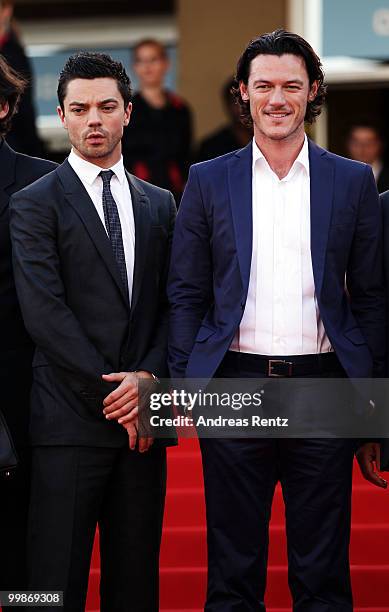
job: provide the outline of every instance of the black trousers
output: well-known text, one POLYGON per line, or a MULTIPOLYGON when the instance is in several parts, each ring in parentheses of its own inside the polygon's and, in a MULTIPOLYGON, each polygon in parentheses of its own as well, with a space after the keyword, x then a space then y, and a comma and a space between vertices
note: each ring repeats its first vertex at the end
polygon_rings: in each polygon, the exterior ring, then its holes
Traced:
MULTIPOLYGON (((27 586, 26 549, 27 523, 30 487, 30 451, 25 448, 18 448, 18 457, 19 461, 18 468, 8 478, 0 474, 0 590, 25 590, 27 586)), ((3 606, 4 612, 10 608, 3 606)))
POLYGON ((101 565, 100 595, 102 612, 156 612, 158 608, 158 577, 159 555, 166 484, 166 449, 154 448, 143 454, 127 449, 76 447, 35 447, 32 458, 32 484, 29 526, 29 589, 34 590, 60 590, 64 592, 64 612, 83 612, 85 605, 91 556, 96 525, 99 524, 101 565))
MULTIPOLYGON (((280 480, 286 509, 286 526, 288 547, 289 585, 293 600, 293 610, 300 612, 349 612, 353 610, 349 563, 349 548, 351 513, 351 494, 354 441, 328 438, 304 439, 285 438, 281 439, 204 439, 200 440, 203 464, 208 530, 208 585, 205 612, 263 612, 267 569, 269 523, 273 496, 276 484, 280 480)), ((217 372, 217 377, 254 377, 253 371, 232 369, 228 360, 217 372)))
MULTIPOLYGON (((28 446, 28 431, 31 378, 31 365, 33 349, 29 346, 15 349, 2 348, 0 352, 0 386, 2 390, 1 407, 4 416, 11 433, 18 457, 18 466, 9 478, 0 474, 0 590, 26 590, 27 584, 26 548, 28 510, 30 491, 30 450, 28 446)), ((3 606, 3 612, 15 609, 3 606)))

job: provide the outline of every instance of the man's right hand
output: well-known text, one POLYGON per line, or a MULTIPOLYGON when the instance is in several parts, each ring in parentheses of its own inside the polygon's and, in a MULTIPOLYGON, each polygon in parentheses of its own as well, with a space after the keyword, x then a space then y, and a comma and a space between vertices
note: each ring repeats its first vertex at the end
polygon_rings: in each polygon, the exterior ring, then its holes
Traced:
POLYGON ((360 447, 356 454, 360 469, 364 478, 376 486, 383 488, 387 488, 387 481, 381 477, 378 473, 380 470, 380 444, 375 442, 367 443, 360 447), (376 466, 377 472, 375 469, 376 466))

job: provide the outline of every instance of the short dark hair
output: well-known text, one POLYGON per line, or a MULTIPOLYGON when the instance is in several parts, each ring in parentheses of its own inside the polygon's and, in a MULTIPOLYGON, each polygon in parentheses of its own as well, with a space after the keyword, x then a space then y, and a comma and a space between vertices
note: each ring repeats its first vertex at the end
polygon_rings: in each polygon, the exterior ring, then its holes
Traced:
POLYGON ((11 127, 12 118, 17 111, 21 96, 25 90, 27 84, 27 80, 13 69, 8 63, 2 55, 0 55, 0 102, 3 106, 8 102, 9 110, 6 116, 2 119, 0 119, 0 136, 3 137, 7 134, 11 127))
POLYGON ((132 48, 134 60, 136 60, 136 55, 139 49, 145 46, 153 46, 157 48, 162 58, 167 59, 168 56, 166 48, 163 43, 162 43, 156 39, 152 38, 144 38, 136 43, 132 48))
POLYGON ((246 86, 249 78, 251 62, 259 54, 280 56, 284 54, 293 54, 303 59, 307 70, 310 86, 314 81, 318 81, 318 90, 315 99, 307 103, 307 108, 305 117, 305 121, 312 124, 320 113, 325 99, 326 87, 324 84, 324 75, 320 59, 308 42, 300 36, 282 29, 278 29, 270 33, 266 33, 252 40, 245 49, 238 61, 234 85, 232 91, 240 107, 242 121, 247 125, 252 126, 252 120, 248 101, 243 101, 239 89, 239 85, 242 81, 246 86))
POLYGON ((376 122, 368 119, 366 120, 362 120, 354 122, 350 127, 348 131, 347 138, 350 139, 354 130, 359 129, 367 129, 373 131, 379 140, 383 142, 384 140, 382 127, 376 122))
POLYGON ((121 62, 115 60, 107 54, 101 53, 83 51, 69 57, 65 65, 60 74, 57 91, 58 98, 60 106, 64 111, 64 99, 66 95, 67 86, 69 82, 75 79, 113 78, 117 83, 119 91, 124 101, 124 106, 127 107, 132 98, 131 82, 121 62))

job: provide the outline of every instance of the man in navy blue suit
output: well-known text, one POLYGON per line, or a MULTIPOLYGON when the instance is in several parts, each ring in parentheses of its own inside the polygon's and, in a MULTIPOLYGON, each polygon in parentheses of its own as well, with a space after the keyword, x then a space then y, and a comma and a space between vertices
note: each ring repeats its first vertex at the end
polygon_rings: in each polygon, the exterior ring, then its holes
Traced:
MULTIPOLYGON (((335 377, 367 377, 383 375, 385 356, 385 304, 383 283, 381 225, 378 196, 372 171, 369 166, 333 155, 307 139, 303 122, 313 123, 326 97, 320 60, 305 39, 281 29, 252 40, 238 61, 235 94, 244 118, 254 126, 254 139, 247 147, 221 157, 192 166, 177 221, 174 239, 168 292, 171 305, 169 361, 173 378, 210 378, 335 377)), ((354 441, 336 438, 267 438, 253 439, 201 439, 207 511, 209 568, 206 612, 264 612, 269 520, 276 481, 281 481, 286 510, 290 588, 295 612, 346 612, 353 610, 349 565, 350 503, 354 441)), ((374 461, 378 459, 379 445, 370 442, 358 454, 366 476, 379 487, 387 485, 374 470, 374 461)), ((290 414, 299 407, 297 396, 288 398, 290 414)))

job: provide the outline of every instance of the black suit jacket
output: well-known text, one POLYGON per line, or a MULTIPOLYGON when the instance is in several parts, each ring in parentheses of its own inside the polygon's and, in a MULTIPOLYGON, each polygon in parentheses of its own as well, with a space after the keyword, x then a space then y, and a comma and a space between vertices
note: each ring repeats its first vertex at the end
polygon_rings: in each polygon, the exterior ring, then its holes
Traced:
MULTIPOLYGON (((380 199, 382 207, 383 219, 384 245, 384 266, 386 283, 387 293, 389 286, 389 191, 386 191, 380 195, 380 199)), ((389 470, 389 439, 387 438, 382 441, 381 448, 381 464, 383 469, 389 470)), ((386 376, 389 376, 389 360, 387 363, 387 369, 386 376)), ((386 332, 388 340, 389 326, 387 322, 386 332)), ((389 317, 388 310, 387 313, 389 317)))
POLYGON ((5 141, 0 140, 0 336, 1 340, 0 351, 0 378, 2 382, 3 396, 1 404, 1 409, 6 419, 17 447, 26 443, 27 437, 28 413, 28 405, 31 382, 31 365, 33 350, 33 344, 25 329, 17 298, 12 266, 11 244, 9 226, 9 202, 11 195, 56 168, 57 164, 46 160, 26 156, 12 150, 5 141))
POLYGON ((16 195, 11 202, 11 226, 16 284, 26 326, 37 346, 33 364, 34 371, 31 431, 33 444, 85 445, 117 447, 128 443, 127 432, 115 421, 106 421, 102 412, 104 399, 114 386, 101 379, 103 373, 144 369, 163 377, 167 375, 166 355, 168 306, 165 291, 166 280, 175 215, 175 206, 172 194, 128 175, 135 221, 135 259, 132 302, 130 309, 110 242, 93 203, 69 163, 65 161, 57 170, 16 195))

